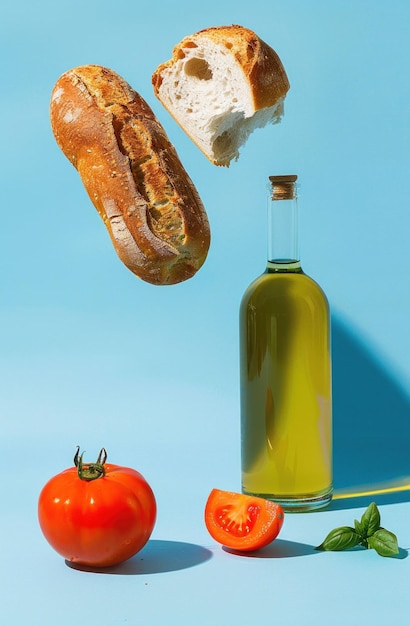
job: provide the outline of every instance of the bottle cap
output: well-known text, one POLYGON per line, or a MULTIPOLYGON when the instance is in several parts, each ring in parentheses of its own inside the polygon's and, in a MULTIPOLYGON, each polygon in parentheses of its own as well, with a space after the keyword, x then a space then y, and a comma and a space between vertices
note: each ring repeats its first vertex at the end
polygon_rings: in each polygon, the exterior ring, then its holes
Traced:
POLYGON ((279 183, 285 183, 296 182, 297 178, 297 175, 277 175, 275 176, 269 176, 269 180, 274 184, 279 183))
POLYGON ((271 200, 284 200, 295 199, 297 196, 296 187, 297 175, 278 175, 274 176, 268 176, 271 183, 271 200))

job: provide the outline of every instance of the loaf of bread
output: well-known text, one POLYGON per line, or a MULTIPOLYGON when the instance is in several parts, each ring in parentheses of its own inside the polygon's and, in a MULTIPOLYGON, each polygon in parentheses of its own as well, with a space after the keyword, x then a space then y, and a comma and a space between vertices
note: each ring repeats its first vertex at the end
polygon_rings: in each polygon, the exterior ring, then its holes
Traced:
POLYGON ((249 29, 237 25, 206 28, 185 38, 174 47, 171 59, 157 67, 152 77, 154 92, 159 100, 210 161, 215 165, 228 166, 232 160, 239 158, 239 149, 255 129, 281 120, 285 96, 290 87, 286 73, 280 59, 274 50, 249 29))
POLYGON ((78 171, 87 192, 107 228, 116 251, 123 263, 140 278, 155 285, 173 284, 191 278, 205 261, 210 243, 210 231, 206 212, 195 187, 181 163, 163 128, 146 102, 123 78, 110 69, 95 65, 86 65, 69 70, 59 78, 53 90, 50 108, 52 130, 62 151, 78 171))

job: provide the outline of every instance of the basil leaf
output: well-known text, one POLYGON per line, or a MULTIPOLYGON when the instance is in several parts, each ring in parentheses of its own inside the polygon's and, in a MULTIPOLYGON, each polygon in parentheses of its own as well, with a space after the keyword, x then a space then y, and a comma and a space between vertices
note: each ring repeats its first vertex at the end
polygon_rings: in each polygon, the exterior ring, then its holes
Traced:
POLYGON ((399 553, 398 542, 397 537, 391 532, 383 528, 379 528, 372 536, 368 538, 368 543, 369 547, 375 549, 378 554, 382 556, 388 557, 393 556, 399 553))
POLYGON ((362 525, 359 521, 355 519, 354 522, 355 529, 358 534, 364 539, 366 535, 362 525))
POLYGON ((360 524, 361 528, 363 532, 363 537, 368 538, 374 534, 380 527, 380 514, 378 509, 375 503, 373 501, 368 507, 362 516, 360 524))
POLYGON ((319 550, 336 551, 347 550, 360 544, 361 538, 354 528, 345 526, 332 530, 327 536, 321 545, 320 545, 315 549, 319 550))

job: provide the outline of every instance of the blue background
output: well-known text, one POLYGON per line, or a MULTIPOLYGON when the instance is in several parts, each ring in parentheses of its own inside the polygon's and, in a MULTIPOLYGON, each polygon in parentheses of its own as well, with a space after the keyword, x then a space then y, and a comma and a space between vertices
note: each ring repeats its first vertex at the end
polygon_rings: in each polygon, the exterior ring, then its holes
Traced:
POLYGON ((135 1, 73 0, 67 5, 43 0, 9 3, 0 14, 1 136, 0 166, 2 218, 0 256, 0 393, 2 495, 0 517, 3 580, 0 618, 7 624, 65 625, 78 618, 108 626, 119 624, 162 625, 173 619, 183 625, 250 624, 254 616, 291 625, 306 619, 321 624, 358 623, 370 614, 373 624, 407 623, 409 525, 410 359, 410 296, 408 272, 410 140, 409 107, 410 5, 404 0, 343 1, 263 0, 255 3, 209 1, 196 5, 185 0, 163 5, 135 1), (269 174, 299 174, 303 268, 325 289, 332 307, 334 386, 334 473, 338 497, 327 512, 287 517, 280 539, 258 557, 242 558, 224 552, 209 538, 202 520, 204 502, 212 487, 240 490, 237 308, 244 289, 264 269, 266 254, 266 185, 269 174), (119 262, 101 220, 88 199, 77 173, 58 149, 51 132, 48 112, 51 90, 58 77, 69 68, 88 63, 104 64, 118 72, 147 100, 166 129, 205 204, 212 229, 212 243, 207 262, 193 279, 173 287, 157 287, 141 282, 119 262), (209 26, 235 23, 252 28, 279 53, 291 83, 282 124, 255 131, 230 169, 213 167, 177 126, 153 95, 150 75, 184 36, 209 26), (36 505, 41 486, 54 474, 70 465, 77 443, 92 461, 104 445, 112 462, 138 468, 151 483, 158 500, 158 521, 151 540, 141 554, 110 574, 98 575, 70 569, 46 544, 37 526, 36 505), (382 523, 399 535, 400 559, 382 559, 372 551, 321 554, 312 550, 333 527, 352 523, 372 498, 382 506, 382 523))

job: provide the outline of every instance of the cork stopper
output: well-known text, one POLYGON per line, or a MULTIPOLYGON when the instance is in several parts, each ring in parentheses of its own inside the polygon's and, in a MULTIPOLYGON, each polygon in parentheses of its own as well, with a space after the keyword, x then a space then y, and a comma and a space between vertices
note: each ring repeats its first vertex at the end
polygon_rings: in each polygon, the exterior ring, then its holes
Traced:
POLYGON ((296 183, 297 179, 297 175, 279 175, 275 176, 268 176, 271 183, 271 200, 288 200, 295 199, 297 196, 296 183))

